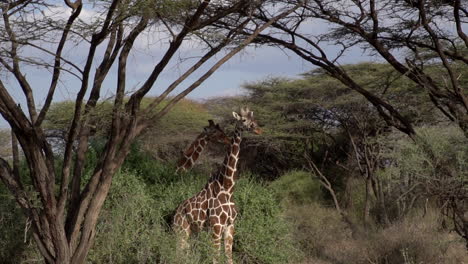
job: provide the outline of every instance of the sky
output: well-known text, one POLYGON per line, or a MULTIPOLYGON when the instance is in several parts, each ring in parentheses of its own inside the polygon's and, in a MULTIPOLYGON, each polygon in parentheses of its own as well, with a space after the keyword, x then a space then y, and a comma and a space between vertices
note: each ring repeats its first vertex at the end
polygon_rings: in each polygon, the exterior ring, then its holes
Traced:
MULTIPOLYGON (((202 100, 215 97, 240 95, 244 93, 242 87, 245 83, 259 81, 272 77, 278 77, 297 78, 299 74, 312 70, 312 65, 304 61, 294 54, 272 47, 248 47, 225 64, 187 97, 191 99, 202 100)), ((131 90, 140 86, 151 72, 154 66, 160 59, 166 48, 159 32, 153 31, 145 34, 138 38, 135 44, 135 50, 130 53, 127 77, 127 87, 131 90)), ((170 64, 163 72, 149 94, 154 96, 159 94, 173 81, 182 74, 184 69, 190 66, 195 61, 190 59, 181 62, 178 58, 187 58, 194 57, 200 54, 199 47, 189 41, 181 47, 180 51, 170 64)), ((36 103, 40 108, 45 99, 50 82, 51 74, 43 70, 27 67, 24 71, 26 77, 33 86, 36 103)), ((80 84, 76 78, 63 72, 54 101, 74 100, 80 84)), ((79 63, 84 64, 88 49, 83 45, 70 46, 65 49, 65 56, 79 63)), ((25 107, 25 99, 19 86, 13 78, 6 79, 0 76, 14 99, 25 107)), ((339 61, 343 64, 373 60, 356 47, 348 52, 339 61)), ((103 94, 101 98, 112 98, 116 85, 116 70, 114 66, 103 85, 103 94)), ((319 33, 327 30, 328 25, 323 23, 314 24, 310 23, 305 25, 304 30, 311 33, 319 33)), ((180 91, 185 88, 211 66, 209 64, 201 68, 199 72, 182 83, 175 92, 180 91)), ((45 55, 37 51, 27 49, 22 51, 32 56, 41 57, 45 55)), ((326 49, 331 54, 336 53, 338 49, 330 44, 326 49)), ((93 14, 87 10, 83 15, 83 19, 92 19, 93 14)), ((0 128, 8 127, 7 122, 0 117, 0 128)), ((54 10, 55 14, 64 15, 61 10, 54 10)), ((96 68, 99 61, 95 61, 94 65, 96 68)), ((218 60, 223 55, 217 55, 218 60)))
MULTIPOLYGON (((265 47, 261 48, 250 48, 238 54, 226 63, 207 80, 186 97, 191 99, 200 100, 224 96, 235 96, 244 94, 242 87, 245 83, 260 81, 272 77, 296 78, 302 73, 309 71, 313 68, 311 64, 288 52, 272 47, 265 47)), ((129 90, 142 84, 152 69, 155 58, 146 57, 145 53, 131 58, 136 68, 130 68, 127 81, 129 90)), ((41 106, 45 99, 47 88, 50 83, 51 74, 46 74, 42 71, 31 69, 25 72, 27 78, 33 85, 35 94, 36 104, 41 106)), ((55 102, 74 99, 79 88, 79 83, 76 78, 69 75, 63 74, 64 77, 60 83, 54 100, 55 102)), ((182 73, 181 65, 173 65, 165 70, 148 95, 157 95, 182 73)), ((344 63, 353 63, 372 60, 358 49, 350 52, 340 61, 344 63)), ((9 91, 16 101, 25 106, 25 99, 19 87, 13 79, 8 79, 9 91)), ((104 83, 104 90, 102 98, 112 98, 117 76, 112 72, 104 83)), ((196 77, 192 77, 180 85, 176 92, 186 88, 190 81, 194 81, 196 77)), ((0 127, 7 127, 7 123, 0 118, 0 127)))

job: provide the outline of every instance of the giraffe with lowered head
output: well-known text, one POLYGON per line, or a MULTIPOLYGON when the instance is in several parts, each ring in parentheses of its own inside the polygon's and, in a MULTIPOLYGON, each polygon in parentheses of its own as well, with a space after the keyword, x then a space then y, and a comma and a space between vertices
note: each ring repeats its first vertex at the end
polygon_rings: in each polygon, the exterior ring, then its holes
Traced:
MULTIPOLYGON (((233 264, 232 255, 232 251, 234 231, 234 224, 237 214, 236 206, 233 199, 233 195, 235 183, 235 176, 238 162, 243 131, 248 131, 257 134, 261 134, 261 131, 253 117, 253 112, 246 108, 242 108, 239 114, 233 111, 233 115, 236 120, 235 130, 231 139, 230 146, 221 168, 211 176, 207 183, 201 191, 194 196, 186 200, 177 208, 173 223, 173 228, 180 236, 180 243, 179 247, 188 248, 187 240, 191 233, 199 231, 205 227, 211 228, 214 245, 219 254, 221 247, 221 240, 224 235, 224 247, 226 256, 229 264, 233 264)), ((216 257, 212 262, 217 263, 216 257)))
POLYGON ((212 120, 208 120, 209 126, 205 127, 202 133, 198 135, 194 141, 182 152, 182 157, 178 160, 177 165, 176 173, 185 172, 191 169, 194 165, 209 142, 218 142, 228 144, 230 144, 230 139, 224 132, 220 127, 219 124, 215 124, 212 120))

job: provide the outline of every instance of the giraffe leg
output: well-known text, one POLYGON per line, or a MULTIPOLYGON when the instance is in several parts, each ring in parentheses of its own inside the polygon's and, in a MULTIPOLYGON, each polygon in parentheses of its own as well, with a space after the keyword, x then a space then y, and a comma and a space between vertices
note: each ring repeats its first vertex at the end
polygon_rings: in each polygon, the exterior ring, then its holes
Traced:
POLYGON ((190 229, 185 229, 180 232, 179 235, 179 248, 185 251, 189 249, 190 245, 189 246, 188 240, 190 236, 190 229))
POLYGON ((213 226, 212 231, 212 235, 213 243, 216 253, 215 251, 215 255, 213 259, 213 264, 217 264, 220 256, 221 245, 222 227, 220 224, 217 224, 213 226))
POLYGON ((224 242, 225 252, 228 262, 228 264, 233 264, 232 253, 233 240, 234 232, 234 226, 235 225, 231 224, 227 226, 224 231, 224 242))
POLYGON ((190 236, 190 225, 185 217, 180 217, 178 220, 174 225, 174 226, 177 236, 178 241, 177 242, 177 248, 180 250, 185 251, 189 249, 189 245, 188 240, 190 236))

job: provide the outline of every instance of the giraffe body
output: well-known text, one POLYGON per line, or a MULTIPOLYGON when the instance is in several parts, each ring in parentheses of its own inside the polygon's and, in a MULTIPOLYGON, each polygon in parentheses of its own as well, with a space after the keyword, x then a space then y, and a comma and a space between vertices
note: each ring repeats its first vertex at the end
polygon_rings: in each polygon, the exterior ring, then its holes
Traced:
MULTIPOLYGON (((257 124, 253 119, 253 112, 248 111, 248 109, 241 109, 241 117, 237 113, 233 113, 234 117, 238 120, 230 145, 229 150, 226 155, 222 167, 215 173, 210 178, 202 190, 192 197, 184 201, 177 209, 174 218, 173 229, 181 235, 180 247, 184 248, 188 248, 187 239, 192 232, 197 232, 207 227, 211 229, 215 248, 219 250, 221 247, 221 240, 224 236, 224 241, 225 253, 230 264, 233 263, 232 258, 232 249, 234 233, 234 223, 237 215, 237 211, 233 197, 235 182, 235 177, 240 150, 240 146, 242 139, 241 135, 243 130, 252 130, 256 133, 261 133, 261 130, 257 128, 257 124)), ((214 263, 218 262, 215 258, 214 263)))

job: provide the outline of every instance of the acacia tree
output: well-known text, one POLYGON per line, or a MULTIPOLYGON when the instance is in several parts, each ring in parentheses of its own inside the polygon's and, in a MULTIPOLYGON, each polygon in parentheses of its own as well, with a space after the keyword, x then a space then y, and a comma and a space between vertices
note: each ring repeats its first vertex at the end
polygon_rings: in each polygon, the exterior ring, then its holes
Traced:
MULTIPOLYGON (((352 78, 340 64, 339 60, 350 48, 359 43, 358 41, 352 41, 336 40, 337 47, 341 48, 336 53, 331 54, 326 51, 326 47, 331 44, 335 31, 333 30, 323 34, 314 34, 309 32, 309 23, 316 20, 319 16, 312 11, 317 1, 305 1, 303 7, 296 10, 293 15, 272 24, 268 33, 259 35, 255 42, 261 45, 268 45, 286 49, 291 51, 313 65, 322 68, 328 74, 338 80, 349 88, 357 92, 366 98, 375 108, 388 125, 392 126, 411 137, 416 135, 412 122, 405 117, 399 110, 390 103, 382 98, 378 93, 365 89, 363 84, 359 83, 356 79, 352 78)), ((258 23, 269 20, 272 15, 269 9, 260 6, 258 12, 252 15, 258 23)), ((285 6, 297 4, 297 0, 279 0, 274 2, 278 5, 285 6)), ((220 28, 229 30, 233 27, 221 21, 214 23, 220 28)), ((334 1, 325 1, 332 6, 339 6, 346 10, 346 6, 334 1)), ((250 29, 244 29, 243 33, 247 35, 252 33, 250 29)))
POLYGON ((361 44, 384 59, 400 73, 419 85, 425 90, 433 103, 451 121, 456 122, 468 138, 468 102, 466 84, 466 78, 462 75, 467 68, 468 60, 467 52, 468 46, 468 38, 464 30, 464 26, 468 21, 467 2, 458 0, 452 1, 439 1, 427 0, 383 1, 365 0, 351 1, 349 5, 339 6, 328 1, 316 0, 306 8, 311 16, 333 23, 337 27, 327 36, 332 40, 339 41, 349 46, 361 44), (440 71, 435 75, 431 68, 435 65, 441 65, 440 71), (403 52, 404 56, 399 55, 403 52))
MULTIPOLYGON (((468 95, 467 91, 468 39, 466 32, 466 26, 468 22, 468 2, 459 0, 447 1, 425 0, 405 0, 401 1, 387 0, 380 1, 366 0, 335 1, 330 0, 312 0, 305 2, 304 7, 296 10, 294 14, 273 24, 268 34, 260 34, 257 43, 274 46, 291 51, 313 65, 321 68, 348 87, 364 96, 375 108, 386 123, 409 135, 412 139, 423 147, 433 163, 438 162, 427 142, 417 134, 413 127, 413 123, 400 113, 402 109, 383 99, 387 87, 383 87, 380 93, 367 90, 362 83, 351 77, 339 63, 341 57, 352 48, 358 47, 377 57, 383 59, 399 73, 401 78, 406 78, 416 84, 424 90, 435 108, 439 109, 451 122, 455 122, 468 138, 468 95), (331 29, 323 33, 310 32, 309 23, 326 23, 331 29), (333 53, 326 50, 330 43, 341 49, 333 53)), ((443 203, 450 201, 449 213, 457 227, 467 226, 468 220, 460 213, 465 207, 456 190, 442 196, 443 203)), ((271 16, 268 9, 261 8, 254 16, 257 21, 267 21, 271 16)), ((279 0, 275 2, 284 5, 293 4, 296 0, 279 0)), ((452 177, 442 168, 438 168, 438 174, 452 177)), ((221 21, 217 26, 227 29, 232 28, 221 21)), ((244 34, 251 34, 247 28, 244 34)))
POLYGON ((147 126, 161 118, 180 100, 196 88, 225 62, 241 50, 263 30, 277 20, 290 14, 298 5, 290 9, 278 11, 272 20, 266 23, 252 23, 251 16, 244 15, 255 13, 255 5, 264 4, 263 1, 208 1, 183 0, 177 1, 155 0, 109 0, 84 2, 67 0, 63 2, 39 0, 1 1, 2 17, 0 28, 0 62, 3 68, 0 84, 0 113, 9 124, 17 139, 29 168, 29 175, 20 175, 17 169, 18 163, 13 161, 13 169, 6 160, 0 158, 0 177, 32 223, 32 234, 40 252, 47 263, 83 263, 94 241, 96 222, 111 185, 113 175, 123 162, 129 151, 131 143, 147 126), (66 74, 78 78, 79 86, 74 105, 73 118, 67 131, 64 151, 60 162, 56 161, 54 150, 48 141, 42 126, 61 80, 66 74), (112 119, 104 149, 88 181, 84 182, 83 175, 90 134, 95 121, 90 116, 103 94, 103 82, 115 68, 117 79, 113 84, 114 90, 112 119), (154 64, 148 77, 135 89, 130 91, 126 84, 127 62, 136 40, 146 34, 150 34, 152 29, 158 29, 166 47, 159 61, 154 64), (176 55, 183 43, 197 38, 206 44, 202 55, 184 72, 144 109, 140 103, 176 55), (179 85, 208 61, 212 61, 211 67, 183 91, 168 99, 164 107, 156 108, 179 85), (50 85, 45 88, 32 83, 26 73, 32 67, 43 69, 42 73, 50 77, 50 85), (26 100, 26 111, 19 107, 11 93, 14 88, 9 80, 17 81, 26 100), (233 29, 221 35, 210 27, 215 21, 222 21, 235 25, 233 29), (48 91, 42 107, 38 107, 35 96, 40 89, 48 91), (86 49, 86 58, 84 62, 69 49, 86 49), (242 28, 251 28, 253 33, 246 37, 238 34, 242 28), (87 12, 92 12, 94 21, 90 22, 80 18, 87 12), (53 17, 47 13, 57 7, 61 16, 53 17), (224 54, 215 61, 215 54, 224 54), (30 55, 39 53, 37 57, 30 55))
MULTIPOLYGON (((345 85, 361 94, 376 107, 380 114, 389 124, 410 135, 415 134, 411 124, 390 103, 383 100, 379 94, 369 92, 346 73, 339 63, 340 58, 353 47, 362 48, 371 54, 380 57, 389 63, 403 78, 407 78, 423 88, 434 105, 450 120, 457 123, 468 138, 468 105, 466 81, 468 38, 465 31, 468 17, 467 2, 459 0, 449 1, 417 0, 392 1, 358 0, 346 1, 310 0, 304 7, 296 11, 294 15, 273 24, 274 30, 258 39, 259 43, 276 46, 287 49, 314 65, 322 68, 345 85), (312 33, 307 29, 310 22, 330 24, 330 30, 324 33, 312 33), (333 54, 325 50, 329 43, 342 48, 333 54)), ((257 19, 264 21, 271 17, 267 9, 255 14, 257 19)), ((295 0, 278 0, 284 4, 291 4, 295 0)))

